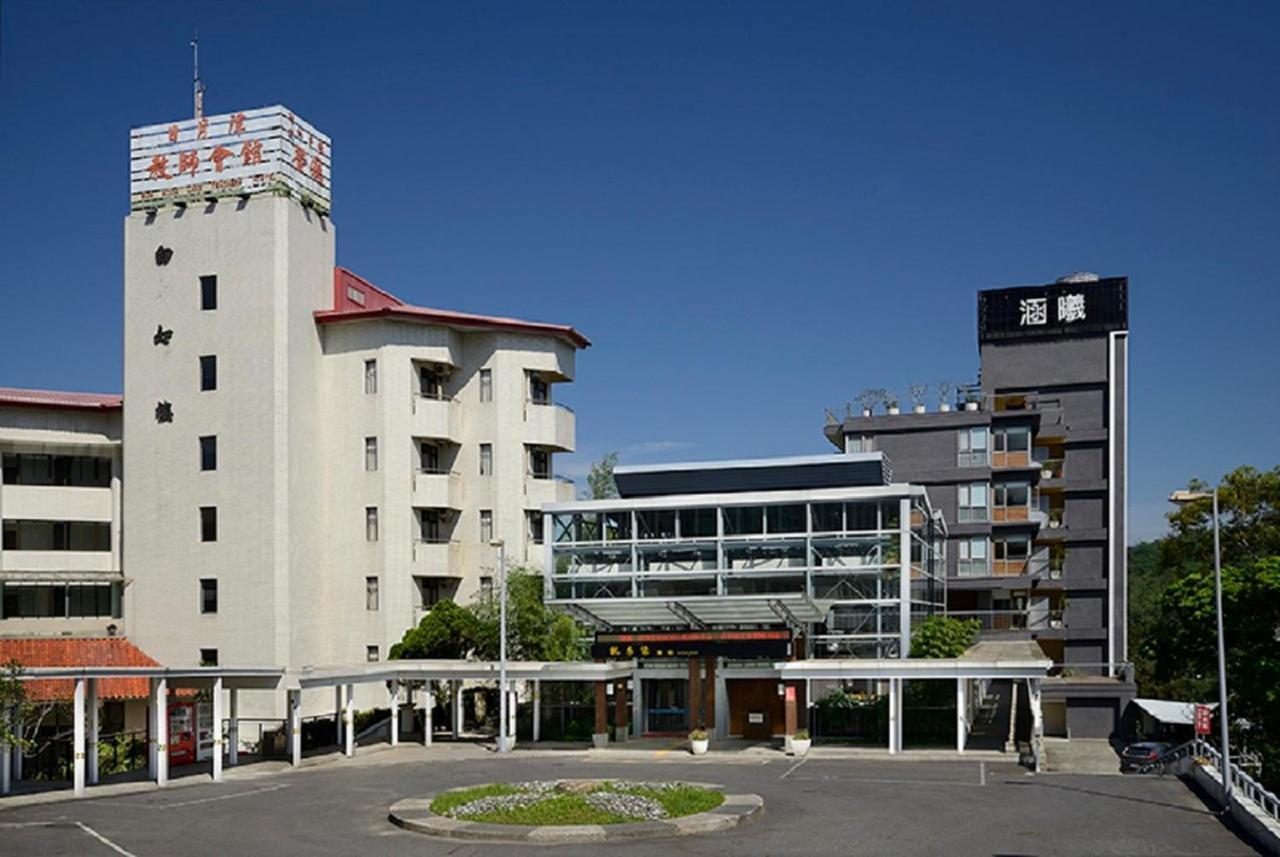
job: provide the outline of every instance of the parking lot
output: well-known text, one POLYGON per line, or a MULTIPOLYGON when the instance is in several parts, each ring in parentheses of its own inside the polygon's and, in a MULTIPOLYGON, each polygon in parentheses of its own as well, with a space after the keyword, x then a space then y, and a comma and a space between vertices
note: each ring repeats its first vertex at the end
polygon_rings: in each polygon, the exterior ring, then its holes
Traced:
MULTIPOLYGON (((734 792, 753 792, 765 797, 765 813, 754 823, 729 833, 609 846, 630 855, 804 855, 1246 855, 1258 853, 1224 826, 1184 784, 1172 778, 1031 774, 1012 764, 967 761, 935 762, 813 758, 800 762, 784 756, 692 759, 679 753, 604 758, 588 753, 519 753, 501 759, 483 750, 403 747, 291 771, 254 776, 248 768, 221 785, 204 781, 146 792, 35 806, 0 809, 0 853, 7 855, 283 855, 477 855, 495 852, 552 854, 545 846, 498 846, 439 841, 395 828, 385 817, 392 802, 449 787, 490 781, 582 776, 696 780, 722 784, 734 792)), ((599 854, 600 845, 555 846, 554 854, 599 854)))

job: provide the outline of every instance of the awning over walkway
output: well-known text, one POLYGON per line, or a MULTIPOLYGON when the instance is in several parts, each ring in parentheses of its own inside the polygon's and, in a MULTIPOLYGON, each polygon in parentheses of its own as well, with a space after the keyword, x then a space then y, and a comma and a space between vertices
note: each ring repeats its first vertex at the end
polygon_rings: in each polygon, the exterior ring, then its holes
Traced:
MULTIPOLYGON (((471 680, 498 681, 500 674, 500 663, 495 661, 443 660, 398 660, 365 665, 342 665, 308 668, 292 673, 289 678, 290 687, 302 689, 383 681, 426 681, 471 680)), ((602 662, 560 662, 508 661, 507 674, 509 681, 581 681, 586 682, 609 681, 630 678, 635 668, 635 660, 602 662)))
MULTIPOLYGON (((1134 698, 1132 702, 1158 721, 1166 724, 1179 725, 1194 725, 1196 703, 1179 701, 1138 698, 1134 698)), ((1217 702, 1207 705, 1211 709, 1217 709, 1217 702)))
POLYGON ((782 680, 823 679, 957 679, 964 678, 987 679, 1043 679, 1053 663, 1033 641, 1010 641, 1006 642, 980 642, 969 649, 960 658, 946 659, 904 658, 856 659, 845 660, 829 659, 815 659, 784 662, 775 665, 782 680))
POLYGON ((720 625, 775 625, 819 622, 824 621, 826 610, 801 593, 781 593, 774 595, 724 597, 720 596, 641 597, 576 599, 550 603, 560 606, 571 606, 574 612, 608 626, 677 627, 699 628, 720 625))

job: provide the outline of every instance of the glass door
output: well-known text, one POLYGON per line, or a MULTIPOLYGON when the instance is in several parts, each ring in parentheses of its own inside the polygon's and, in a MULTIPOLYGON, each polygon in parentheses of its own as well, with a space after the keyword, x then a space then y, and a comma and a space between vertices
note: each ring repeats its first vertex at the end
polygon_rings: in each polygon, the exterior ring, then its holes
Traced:
POLYGON ((645 728, 648 733, 674 733, 683 734, 688 729, 688 716, 687 703, 688 681, 684 679, 655 679, 644 681, 646 714, 645 728))

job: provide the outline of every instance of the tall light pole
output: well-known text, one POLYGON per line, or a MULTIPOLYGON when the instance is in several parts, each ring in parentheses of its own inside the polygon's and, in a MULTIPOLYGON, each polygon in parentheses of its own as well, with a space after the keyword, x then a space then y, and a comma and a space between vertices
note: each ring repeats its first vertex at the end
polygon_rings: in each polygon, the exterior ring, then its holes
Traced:
POLYGON ((509 752, 508 723, 507 654, 507 622, 506 618, 507 600, 507 590, 505 544, 504 540, 494 539, 489 543, 499 551, 499 629, 500 641, 499 663, 500 669, 499 687, 500 697, 499 714, 500 718, 497 748, 499 753, 509 752))
POLYGON ((1210 492, 1176 491, 1170 496, 1171 502, 1183 504, 1212 497, 1212 505, 1217 641, 1219 700, 1224 812, 1230 812, 1232 793, 1230 762, 1224 629, 1222 599, 1222 584, 1220 554, 1219 511, 1218 491, 1216 487, 1210 492))

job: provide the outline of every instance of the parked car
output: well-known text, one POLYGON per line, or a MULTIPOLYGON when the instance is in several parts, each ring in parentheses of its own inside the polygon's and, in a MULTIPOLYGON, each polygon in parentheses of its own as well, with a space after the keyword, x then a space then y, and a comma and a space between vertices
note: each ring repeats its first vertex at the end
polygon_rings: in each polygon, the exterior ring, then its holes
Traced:
POLYGON ((1170 743, 1151 741, 1143 741, 1126 746, 1121 753, 1121 771, 1126 772, 1139 769, 1143 766, 1154 762, 1174 747, 1170 743))

